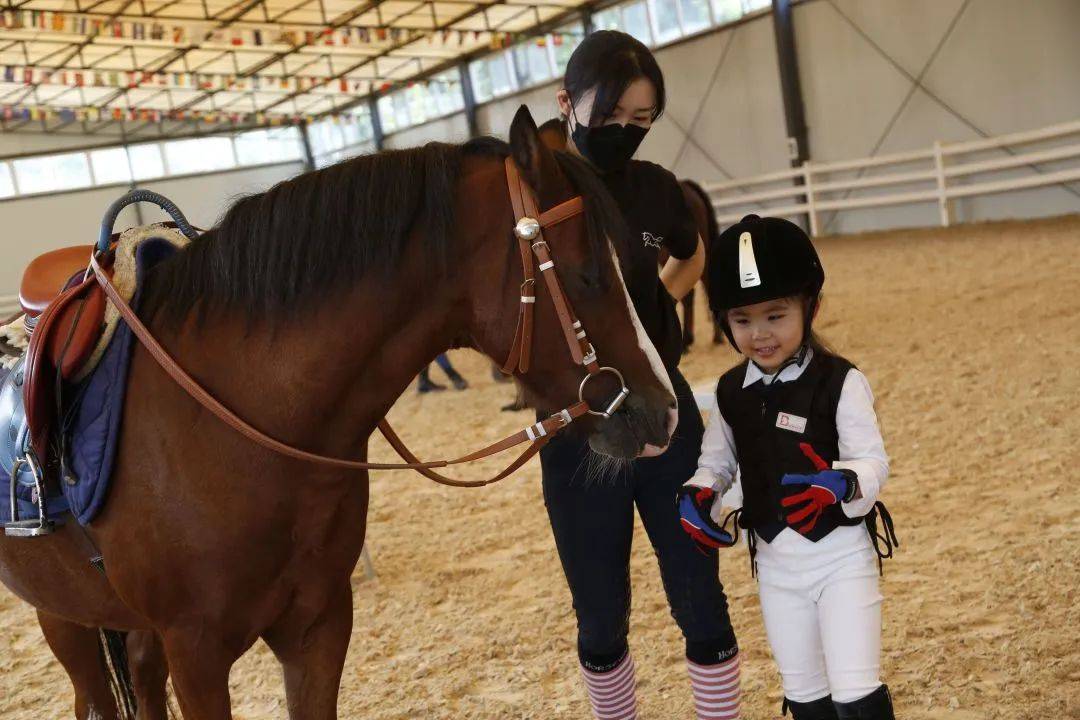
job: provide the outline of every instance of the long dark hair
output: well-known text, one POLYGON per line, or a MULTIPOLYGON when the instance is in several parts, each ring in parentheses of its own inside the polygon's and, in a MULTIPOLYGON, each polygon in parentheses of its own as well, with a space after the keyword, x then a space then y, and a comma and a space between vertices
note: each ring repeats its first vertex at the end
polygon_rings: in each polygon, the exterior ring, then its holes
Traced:
POLYGON ((592 88, 596 93, 589 118, 578 118, 583 123, 590 126, 600 123, 614 112, 619 100, 630 84, 640 77, 646 78, 655 86, 656 102, 652 117, 654 121, 663 114, 666 98, 663 74, 650 50, 637 39, 621 31, 601 30, 586 36, 570 57, 566 70, 563 84, 574 104, 592 88))
MULTIPOLYGON (((429 270, 435 276, 453 269, 448 261, 453 248, 455 187, 464 155, 506 157, 510 151, 508 144, 485 136, 460 145, 432 143, 420 147, 361 156, 283 181, 264 192, 241 197, 230 206, 216 226, 152 270, 139 311, 145 318, 161 311, 166 322, 180 323, 194 311, 199 321, 213 313, 238 312, 250 321, 284 321, 298 317, 315 303, 333 296, 371 271, 385 271, 395 265, 416 222, 425 223, 424 245, 430 257, 429 270)), ((590 252, 595 264, 610 238, 619 248, 625 241, 625 223, 612 197, 584 161, 563 151, 554 154, 560 167, 585 200, 590 252)), ((507 227, 507 252, 513 252, 512 228, 507 227)))

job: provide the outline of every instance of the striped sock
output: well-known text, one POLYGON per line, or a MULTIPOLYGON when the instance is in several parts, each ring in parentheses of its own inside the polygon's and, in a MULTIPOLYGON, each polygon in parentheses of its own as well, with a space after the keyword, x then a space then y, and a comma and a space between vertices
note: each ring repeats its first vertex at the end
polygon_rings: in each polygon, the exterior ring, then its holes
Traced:
POLYGON ((623 659, 611 670, 604 672, 594 672, 582 667, 582 673, 594 715, 597 720, 637 720, 636 684, 634 663, 628 651, 623 659))
POLYGON ((737 720, 740 716, 740 673, 739 656, 737 655, 722 663, 711 665, 700 665, 689 660, 687 662, 698 720, 737 720))

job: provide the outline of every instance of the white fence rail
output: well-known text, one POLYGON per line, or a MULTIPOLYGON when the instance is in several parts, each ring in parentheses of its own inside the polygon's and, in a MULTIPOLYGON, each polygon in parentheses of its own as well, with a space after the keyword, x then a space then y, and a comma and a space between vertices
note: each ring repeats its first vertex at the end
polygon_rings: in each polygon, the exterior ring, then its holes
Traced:
POLYGON ((949 226, 953 221, 952 201, 956 199, 1080 181, 1080 124, 1079 120, 1034 130, 971 141, 947 143, 937 142, 927 149, 838 162, 806 162, 801 167, 705 185, 722 225, 736 221, 756 206, 767 204, 757 211, 776 216, 808 215, 811 235, 819 235, 821 212, 937 202, 941 226, 949 226), (971 182, 972 176, 1009 170, 1028 167, 1032 174, 971 182), (1062 143, 1048 148, 1013 151, 1014 147, 1048 142, 1062 143), (1075 166, 1056 169, 1041 169, 1034 166, 1047 163, 1068 164, 1075 160, 1075 166), (986 153, 1005 149, 1010 155, 986 158, 986 153), (888 188, 886 192, 866 194, 861 191, 888 188))

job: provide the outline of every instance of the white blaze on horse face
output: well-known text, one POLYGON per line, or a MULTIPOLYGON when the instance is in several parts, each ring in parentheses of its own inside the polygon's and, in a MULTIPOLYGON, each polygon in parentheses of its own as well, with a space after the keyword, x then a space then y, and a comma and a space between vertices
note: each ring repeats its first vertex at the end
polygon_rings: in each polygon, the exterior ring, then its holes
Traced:
POLYGON ((655 375, 661 384, 670 394, 674 399, 676 396, 670 378, 656 349, 646 332, 637 314, 623 278, 618 258, 613 246, 609 240, 609 248, 619 284, 623 291, 631 321, 634 326, 639 346, 648 359, 655 375))

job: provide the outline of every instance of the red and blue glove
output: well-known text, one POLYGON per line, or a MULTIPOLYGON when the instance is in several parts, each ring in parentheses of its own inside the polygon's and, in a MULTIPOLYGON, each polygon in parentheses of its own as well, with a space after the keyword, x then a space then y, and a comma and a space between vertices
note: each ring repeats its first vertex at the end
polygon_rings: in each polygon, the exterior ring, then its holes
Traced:
POLYGON ((820 517, 828 506, 841 502, 847 502, 854 498, 858 485, 856 472, 846 469, 831 469, 825 461, 819 457, 809 443, 800 443, 799 448, 813 463, 818 472, 814 474, 784 474, 780 483, 797 491, 800 485, 803 489, 786 497, 781 501, 783 506, 788 509, 786 521, 789 526, 804 535, 812 531, 820 517))
POLYGON ((690 485, 684 485, 679 490, 677 500, 681 524, 685 532, 695 541, 699 550, 706 554, 723 547, 732 547, 736 542, 736 537, 714 521, 711 515, 711 509, 714 503, 719 500, 719 495, 710 488, 702 488, 690 485))

